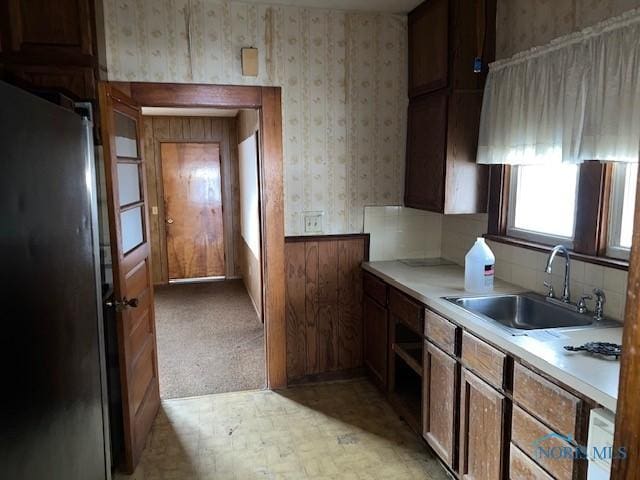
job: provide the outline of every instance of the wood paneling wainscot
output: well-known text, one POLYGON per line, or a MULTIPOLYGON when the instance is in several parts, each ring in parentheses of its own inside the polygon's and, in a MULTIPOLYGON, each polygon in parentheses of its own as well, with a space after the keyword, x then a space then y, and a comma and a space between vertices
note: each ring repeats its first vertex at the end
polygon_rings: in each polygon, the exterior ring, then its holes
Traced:
POLYGON ((363 367, 363 331, 362 276, 360 264, 368 259, 369 236, 365 234, 350 235, 287 237, 285 245, 286 269, 286 303, 287 377, 290 384, 311 379, 343 376, 363 367))

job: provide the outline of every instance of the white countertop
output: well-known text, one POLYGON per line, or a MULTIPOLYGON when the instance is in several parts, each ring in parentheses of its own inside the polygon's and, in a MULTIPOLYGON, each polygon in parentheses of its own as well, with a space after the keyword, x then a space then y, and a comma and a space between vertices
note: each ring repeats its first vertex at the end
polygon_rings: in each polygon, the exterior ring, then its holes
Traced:
MULTIPOLYGON (((616 410, 618 391, 620 362, 589 355, 582 352, 568 352, 562 348, 566 345, 581 345, 592 340, 622 344, 622 327, 564 330, 556 334, 559 338, 542 331, 531 331, 524 335, 515 335, 495 324, 468 312, 441 297, 446 296, 471 296, 464 289, 464 269, 456 265, 420 267, 411 267, 398 261, 364 262, 363 268, 485 340, 521 359, 612 411, 616 410)), ((494 294, 521 292, 521 287, 495 280, 494 294)))

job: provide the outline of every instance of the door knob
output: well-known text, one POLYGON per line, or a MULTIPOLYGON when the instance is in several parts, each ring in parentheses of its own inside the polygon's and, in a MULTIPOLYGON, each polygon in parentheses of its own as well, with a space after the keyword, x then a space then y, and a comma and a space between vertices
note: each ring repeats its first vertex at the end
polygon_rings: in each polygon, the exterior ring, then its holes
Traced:
POLYGON ((115 307, 116 311, 120 312, 128 308, 136 308, 139 304, 139 300, 136 298, 128 299, 124 296, 123 300, 107 300, 104 304, 108 307, 115 307))
POLYGON ((167 224, 173 224, 174 222, 175 221, 171 218, 167 218, 166 221, 167 224))

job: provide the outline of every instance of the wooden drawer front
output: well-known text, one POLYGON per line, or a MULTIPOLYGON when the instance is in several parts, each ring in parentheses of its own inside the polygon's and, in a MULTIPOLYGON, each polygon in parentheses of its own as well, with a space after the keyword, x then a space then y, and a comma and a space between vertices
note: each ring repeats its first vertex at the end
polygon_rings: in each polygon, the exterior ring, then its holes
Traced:
POLYGON ((373 275, 365 271, 363 272, 364 292, 366 294, 375 300, 383 306, 387 306, 387 286, 384 282, 373 275))
POLYGON ((424 331, 423 320, 423 314, 424 310, 422 306, 418 303, 396 290, 391 288, 389 292, 389 309, 391 314, 396 318, 400 320, 418 334, 422 336, 424 331))
POLYGON ((553 478, 543 469, 532 460, 517 447, 512 442, 510 445, 510 466, 509 470, 510 480, 553 480, 553 478))
POLYGON ((540 440, 544 437, 558 432, 551 432, 549 428, 519 407, 514 405, 512 417, 512 442, 532 459, 536 463, 542 467, 554 477, 559 480, 571 480, 578 475, 579 462, 574 460, 572 455, 574 448, 569 442, 556 436, 540 440), (563 456, 562 451, 568 452, 563 456))
POLYGON ((514 401, 536 416, 556 431, 564 435, 571 435, 574 439, 578 433, 578 417, 582 409, 581 400, 568 392, 525 367, 516 363, 514 371, 514 382, 513 393, 514 401))
POLYGON ((504 353, 496 349, 485 342, 466 332, 463 332, 462 347, 462 362, 466 366, 495 387, 501 389, 503 388, 506 357, 504 353))
POLYGON ((454 355, 457 353, 456 342, 456 334, 459 327, 448 320, 429 310, 425 310, 425 336, 432 342, 449 354, 454 355))

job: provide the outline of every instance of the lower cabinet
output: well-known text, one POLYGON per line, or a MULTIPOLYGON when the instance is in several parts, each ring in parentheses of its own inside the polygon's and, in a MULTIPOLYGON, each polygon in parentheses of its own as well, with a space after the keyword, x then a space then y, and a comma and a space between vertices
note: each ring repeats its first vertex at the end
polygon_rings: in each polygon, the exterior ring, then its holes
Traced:
POLYGON ((587 443, 586 435, 589 412, 593 402, 567 390, 564 386, 471 332, 367 272, 364 277, 364 349, 365 363, 372 379, 383 387, 392 406, 414 431, 420 434, 439 458, 459 480, 583 480, 587 478, 586 461, 570 458, 563 461, 536 455, 531 446, 535 443, 546 449, 570 449, 587 443))
POLYGON ((443 462, 453 469, 456 469, 456 434, 457 430, 456 419, 458 408, 457 389, 459 373, 459 366, 457 361, 429 342, 425 340, 423 352, 424 356, 423 365, 423 437, 439 456, 443 462))
POLYGON ((365 294, 364 301, 364 362, 373 378, 381 387, 386 388, 388 379, 388 314, 387 309, 379 304, 378 302, 365 294))
POLYGON ((459 471, 461 479, 486 480, 499 480, 503 478, 503 462, 505 451, 504 441, 505 425, 506 397, 464 367, 461 374, 460 427, 460 444, 459 471))

